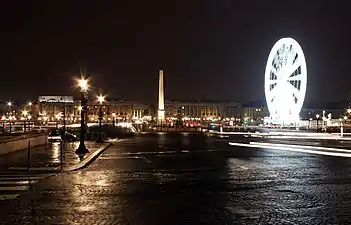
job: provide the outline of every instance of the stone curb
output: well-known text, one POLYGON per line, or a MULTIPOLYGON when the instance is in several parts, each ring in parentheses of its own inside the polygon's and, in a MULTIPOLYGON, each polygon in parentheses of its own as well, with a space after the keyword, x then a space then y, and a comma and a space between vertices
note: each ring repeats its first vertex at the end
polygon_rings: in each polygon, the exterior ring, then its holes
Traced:
POLYGON ((82 161, 79 163, 75 165, 69 166, 71 167, 64 168, 62 172, 66 172, 75 171, 86 167, 91 163, 97 158, 106 150, 113 144, 109 143, 107 144, 106 144, 99 149, 95 151, 95 152, 91 154, 82 161))

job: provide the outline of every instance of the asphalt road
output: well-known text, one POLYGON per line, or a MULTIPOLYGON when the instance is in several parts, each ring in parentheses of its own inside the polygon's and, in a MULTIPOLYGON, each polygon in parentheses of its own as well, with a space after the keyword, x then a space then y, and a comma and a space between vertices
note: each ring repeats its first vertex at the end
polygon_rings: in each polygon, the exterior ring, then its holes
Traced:
POLYGON ((346 158, 330 157, 300 153, 228 146, 226 139, 187 134, 142 134, 133 138, 126 139, 116 143, 101 155, 97 161, 84 170, 57 175, 33 185, 33 190, 21 195, 21 199, 0 202, 1 209, 0 218, 1 224, 114 224, 120 225, 139 224, 145 225, 216 224, 347 224, 351 219, 351 191, 350 160, 346 158))

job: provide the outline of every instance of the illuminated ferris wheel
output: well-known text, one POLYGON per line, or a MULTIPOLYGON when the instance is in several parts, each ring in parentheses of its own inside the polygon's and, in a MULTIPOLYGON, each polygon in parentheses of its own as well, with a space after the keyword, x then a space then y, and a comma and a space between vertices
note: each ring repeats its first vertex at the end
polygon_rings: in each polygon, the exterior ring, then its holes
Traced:
POLYGON ((269 55, 265 72, 265 92, 266 100, 270 115, 271 120, 277 123, 291 123, 299 121, 299 116, 305 97, 307 85, 307 70, 305 58, 301 47, 297 41, 291 38, 282 38, 275 43, 269 55))

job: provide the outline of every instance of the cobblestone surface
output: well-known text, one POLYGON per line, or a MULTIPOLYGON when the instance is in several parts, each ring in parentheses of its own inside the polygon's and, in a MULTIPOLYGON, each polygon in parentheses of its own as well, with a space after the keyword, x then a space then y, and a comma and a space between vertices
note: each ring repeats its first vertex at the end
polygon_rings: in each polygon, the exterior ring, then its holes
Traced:
POLYGON ((351 191, 350 160, 342 158, 318 156, 292 152, 283 152, 270 150, 238 148, 228 147, 226 143, 195 135, 166 135, 144 135, 123 141, 110 148, 93 164, 85 170, 57 175, 35 185, 33 190, 22 195, 20 199, 8 201, 0 206, 9 208, 6 212, 0 213, 1 224, 116 224, 120 225, 135 224, 157 225, 162 224, 334 224, 348 224, 351 219, 351 191))

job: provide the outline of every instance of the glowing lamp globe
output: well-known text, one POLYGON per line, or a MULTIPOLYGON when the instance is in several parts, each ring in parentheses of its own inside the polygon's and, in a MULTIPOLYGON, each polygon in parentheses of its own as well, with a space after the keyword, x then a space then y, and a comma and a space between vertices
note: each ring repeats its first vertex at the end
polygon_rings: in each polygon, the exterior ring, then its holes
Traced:
POLYGON ((101 95, 97 96, 97 99, 100 105, 101 104, 105 101, 105 96, 104 96, 100 94, 101 95))
POLYGON ((87 91, 89 87, 88 80, 83 77, 82 78, 78 80, 78 86, 82 89, 80 90, 84 92, 87 91))
POLYGON ((299 114, 303 105, 307 86, 307 68, 304 54, 301 47, 297 41, 291 38, 282 38, 275 43, 269 55, 267 62, 265 73, 265 93, 267 105, 270 114, 270 118, 273 123, 282 124, 294 123, 299 121, 299 114))

